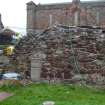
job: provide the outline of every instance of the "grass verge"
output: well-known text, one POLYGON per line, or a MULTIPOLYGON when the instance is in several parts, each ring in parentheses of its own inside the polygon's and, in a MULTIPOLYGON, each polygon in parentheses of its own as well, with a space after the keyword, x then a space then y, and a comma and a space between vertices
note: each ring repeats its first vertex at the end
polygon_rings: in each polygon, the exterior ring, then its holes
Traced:
POLYGON ((10 92, 14 94, 15 95, 9 98, 4 101, 0 102, 0 105, 43 105, 41 104, 45 101, 53 101, 57 104, 54 105, 105 105, 105 92, 104 90, 90 89, 86 87, 81 86, 69 85, 62 85, 60 84, 56 85, 40 84, 32 84, 32 85, 24 87, 2 87, 1 86, 0 91, 5 91, 10 92))

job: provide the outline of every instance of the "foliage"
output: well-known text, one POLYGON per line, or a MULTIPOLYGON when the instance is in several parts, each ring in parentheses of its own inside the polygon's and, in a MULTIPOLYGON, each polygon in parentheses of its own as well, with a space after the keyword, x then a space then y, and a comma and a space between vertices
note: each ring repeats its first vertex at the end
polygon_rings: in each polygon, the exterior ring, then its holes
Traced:
POLYGON ((13 37, 12 43, 15 45, 17 45, 22 37, 22 34, 21 34, 17 32, 13 37))

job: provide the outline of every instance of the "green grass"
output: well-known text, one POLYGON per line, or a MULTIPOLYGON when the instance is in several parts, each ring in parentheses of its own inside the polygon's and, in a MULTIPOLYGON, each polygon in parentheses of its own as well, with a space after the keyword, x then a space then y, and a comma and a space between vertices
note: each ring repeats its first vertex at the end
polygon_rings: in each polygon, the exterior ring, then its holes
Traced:
POLYGON ((14 93, 14 96, 11 97, 1 102, 0 101, 0 105, 42 105, 43 101, 48 101, 50 100, 55 102, 56 104, 54 105, 105 105, 105 91, 103 90, 91 89, 84 87, 77 86, 63 85, 55 85, 39 84, 34 84, 29 86, 23 87, 6 87, 0 88, 0 91, 6 91, 14 93))

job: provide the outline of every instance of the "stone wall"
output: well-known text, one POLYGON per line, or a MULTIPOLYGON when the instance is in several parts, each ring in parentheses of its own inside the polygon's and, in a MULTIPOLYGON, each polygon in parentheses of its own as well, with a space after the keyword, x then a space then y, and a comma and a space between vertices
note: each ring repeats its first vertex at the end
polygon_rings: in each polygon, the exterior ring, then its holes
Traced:
POLYGON ((1 13, 0 16, 0 30, 4 28, 1 17, 1 13))
POLYGON ((30 72, 32 81, 39 81, 60 82, 60 81, 64 82, 68 82, 72 83, 79 82, 82 80, 87 83, 98 84, 105 84, 105 55, 104 57, 105 51, 105 30, 99 27, 89 27, 91 26, 79 27, 81 26, 75 27, 71 26, 71 27, 60 25, 56 25, 58 26, 51 27, 45 30, 40 34, 36 34, 36 33, 28 35, 22 39, 16 47, 14 55, 13 54, 11 58, 13 63, 16 62, 17 67, 23 65, 26 61, 26 67, 19 69, 30 72))
POLYGON ((105 2, 99 1, 95 2, 89 1, 91 2, 87 2, 73 3, 75 2, 69 3, 54 4, 50 4, 40 5, 42 4, 37 5, 33 2, 32 1, 28 3, 27 4, 27 29, 33 31, 36 29, 45 29, 50 26, 56 24, 71 25, 95 25, 104 26, 105 24, 105 2))

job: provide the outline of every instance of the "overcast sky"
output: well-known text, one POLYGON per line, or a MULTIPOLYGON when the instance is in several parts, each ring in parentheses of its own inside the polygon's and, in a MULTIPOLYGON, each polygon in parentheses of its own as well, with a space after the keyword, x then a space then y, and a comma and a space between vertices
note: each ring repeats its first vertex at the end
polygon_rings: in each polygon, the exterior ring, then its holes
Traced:
MULTIPOLYGON (((19 29, 24 28, 26 27, 26 3, 32 0, 0 0, 0 12, 2 15, 2 19, 4 26, 14 27, 16 28, 21 28, 19 29)), ((53 3, 57 2, 55 3, 64 2, 69 2, 73 0, 54 0, 56 1, 52 0, 33 0, 36 4, 41 3, 41 4, 48 3, 53 3)), ((81 0, 84 1, 90 1, 88 0, 81 0)))

